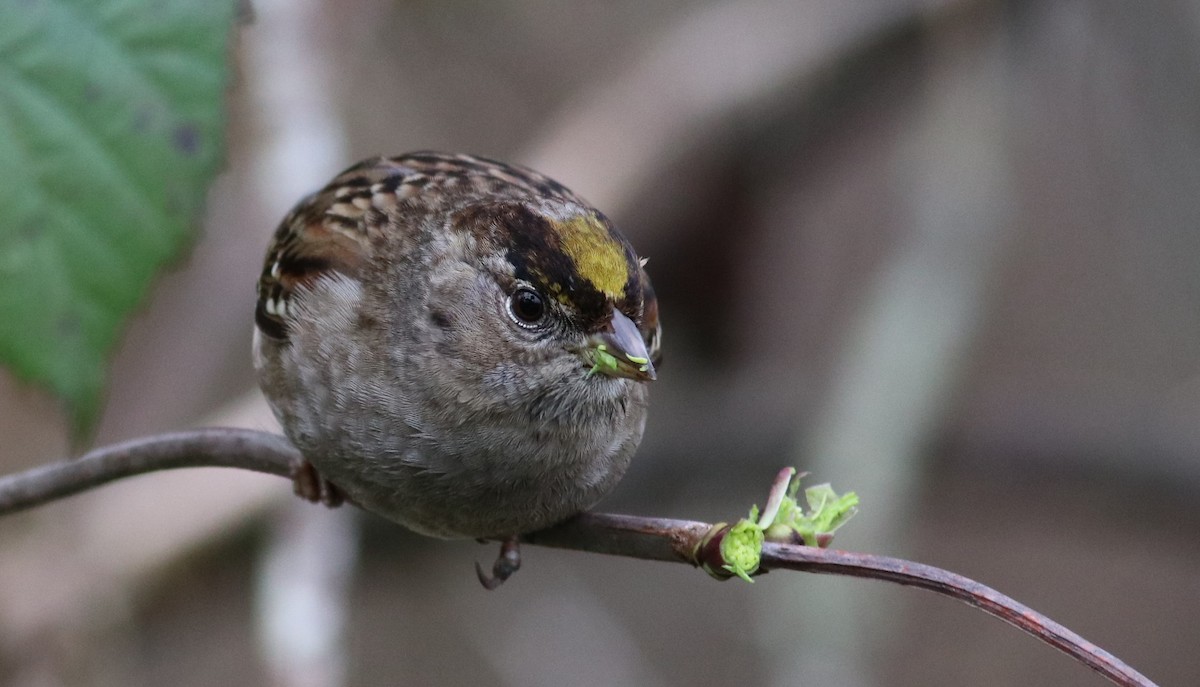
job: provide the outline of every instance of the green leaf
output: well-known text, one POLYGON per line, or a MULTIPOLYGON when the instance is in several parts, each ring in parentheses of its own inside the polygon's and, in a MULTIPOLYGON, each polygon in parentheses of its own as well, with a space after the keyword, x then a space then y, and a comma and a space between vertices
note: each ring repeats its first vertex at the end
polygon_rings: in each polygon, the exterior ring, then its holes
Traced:
MULTIPOLYGON (((764 531, 766 540, 789 542, 795 533, 806 545, 824 547, 830 545, 834 532, 858 512, 859 498, 854 491, 839 496, 828 483, 816 485, 805 489, 805 500, 809 508, 808 512, 798 503, 797 496, 803 475, 791 470, 791 476, 786 492, 778 501, 770 517, 762 518, 758 523, 764 531)), ((757 520, 757 507, 751 509, 750 520, 757 520)), ((775 485, 775 490, 780 488, 781 482, 775 485)), ((773 489, 773 497, 780 497, 773 489)))
POLYGON ((805 492, 806 500, 810 509, 810 519, 815 533, 821 534, 834 532, 856 513, 859 499, 855 492, 849 492, 840 496, 833 490, 830 484, 826 483, 807 488, 805 492))
POLYGON ((223 155, 224 94, 229 77, 229 40, 236 8, 234 0, 12 0, 0 3, 0 229, 0 361, 24 379, 48 387, 64 400, 77 434, 88 431, 98 415, 107 359, 129 314, 142 301, 154 275, 187 245, 208 185, 223 155))

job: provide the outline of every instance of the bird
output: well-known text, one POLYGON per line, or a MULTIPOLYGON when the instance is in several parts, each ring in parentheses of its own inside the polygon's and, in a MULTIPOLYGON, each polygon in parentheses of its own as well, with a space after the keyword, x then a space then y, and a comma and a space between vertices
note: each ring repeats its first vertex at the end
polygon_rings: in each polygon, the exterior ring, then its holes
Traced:
POLYGON ((480 581, 490 590, 520 567, 518 535, 551 526, 590 508, 617 485, 641 440, 647 419, 648 383, 656 379, 663 341, 657 299, 642 259, 610 218, 560 183, 529 168, 472 155, 423 151, 360 161, 299 202, 280 223, 271 240, 257 284, 253 360, 259 386, 285 434, 304 457, 292 473, 299 495, 332 506, 344 499, 417 532, 439 538, 499 539, 503 543, 490 577, 477 565, 480 581))

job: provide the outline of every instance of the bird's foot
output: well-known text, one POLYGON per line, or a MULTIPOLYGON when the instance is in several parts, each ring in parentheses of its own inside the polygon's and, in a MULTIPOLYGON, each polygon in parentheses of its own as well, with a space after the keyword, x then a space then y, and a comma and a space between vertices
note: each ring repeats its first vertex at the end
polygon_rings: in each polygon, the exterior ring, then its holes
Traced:
POLYGON ((493 565, 491 576, 487 575, 477 561, 476 570, 479 580, 486 590, 495 590, 520 568, 520 551, 518 537, 514 535, 502 541, 499 555, 493 565))
POLYGON ((343 504, 346 499, 341 489, 323 477, 309 461, 303 460, 292 465, 291 474, 295 495, 314 503, 320 503, 330 508, 334 508, 343 504))

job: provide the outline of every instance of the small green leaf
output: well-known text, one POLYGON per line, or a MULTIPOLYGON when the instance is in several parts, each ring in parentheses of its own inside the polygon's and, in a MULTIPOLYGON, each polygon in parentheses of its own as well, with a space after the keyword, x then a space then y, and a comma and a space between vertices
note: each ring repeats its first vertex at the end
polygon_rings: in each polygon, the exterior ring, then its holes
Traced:
POLYGON ((830 484, 826 483, 807 488, 805 492, 806 500, 809 506, 811 522, 816 533, 826 534, 834 532, 856 513, 859 500, 855 492, 849 492, 840 496, 833 490, 830 484))
MULTIPOLYGON (((801 479, 804 475, 796 475, 793 471, 785 494, 779 501, 772 517, 765 517, 758 522, 765 532, 765 539, 773 541, 791 541, 793 533, 798 536, 809 546, 827 546, 832 540, 833 533, 858 512, 859 498, 853 491, 839 496, 828 483, 808 487, 805 491, 805 500, 808 506, 807 513, 797 499, 801 479)), ((758 511, 755 507, 751 512, 751 519, 755 519, 758 511)), ((769 510, 763 515, 772 515, 769 510)), ((775 491, 773 499, 779 496, 775 491)))
POLYGON ((77 434, 87 431, 98 415, 107 359, 129 314, 142 301, 154 275, 186 246, 223 150, 223 98, 229 77, 229 39, 236 8, 234 0, 45 0, 0 3, 0 222, 0 361, 22 378, 50 388, 64 400, 77 434))

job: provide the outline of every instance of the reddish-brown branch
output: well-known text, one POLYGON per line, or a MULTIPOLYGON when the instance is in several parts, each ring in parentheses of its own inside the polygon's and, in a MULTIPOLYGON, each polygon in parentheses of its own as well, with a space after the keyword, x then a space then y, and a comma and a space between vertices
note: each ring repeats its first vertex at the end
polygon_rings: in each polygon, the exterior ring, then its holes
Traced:
MULTIPOLYGON (((283 437, 253 430, 210 428, 158 435, 100 448, 79 459, 52 464, 0 479, 0 515, 27 509, 125 477, 161 470, 188 467, 234 467, 287 477, 301 456, 283 437)), ((763 571, 783 569, 878 579, 918 587, 959 599, 1020 629, 1075 658, 1114 683, 1129 687, 1154 687, 1154 683, 1106 651, 1059 624, 991 588, 951 572, 918 563, 874 555, 769 542, 763 547, 762 566, 763 571)), ((586 513, 553 528, 524 535, 521 540, 529 544, 660 561, 683 562, 719 571, 724 562, 710 559, 720 547, 697 547, 713 526, 702 522, 595 513, 586 513)))
POLYGON ((763 550, 762 565, 768 569, 781 569, 879 579, 903 585, 917 587, 958 599, 1018 628, 1071 656, 1117 684, 1144 687, 1154 685, 1151 681, 1116 657, 1060 624, 992 588, 960 575, 928 565, 889 557, 813 547, 767 543, 763 550))

